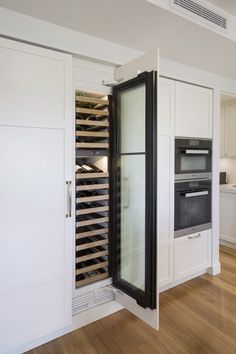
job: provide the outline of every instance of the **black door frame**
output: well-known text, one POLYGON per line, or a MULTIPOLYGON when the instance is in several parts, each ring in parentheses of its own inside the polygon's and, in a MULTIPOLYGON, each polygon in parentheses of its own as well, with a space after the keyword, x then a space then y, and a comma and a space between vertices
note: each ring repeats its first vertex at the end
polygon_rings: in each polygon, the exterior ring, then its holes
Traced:
POLYGON ((119 289, 136 300, 139 305, 145 308, 147 307, 152 309, 156 308, 156 301, 157 255, 156 257, 157 249, 157 72, 153 71, 151 72, 145 72, 132 79, 118 85, 113 88, 113 115, 110 130, 112 134, 110 162, 111 170, 110 219, 111 245, 110 244, 111 258, 111 269, 113 281, 113 286, 119 289), (146 91, 146 105, 145 160, 145 203, 146 207, 145 214, 145 291, 137 288, 131 284, 120 278, 120 212, 119 208, 120 204, 120 155, 120 127, 119 104, 119 93, 123 91, 140 85, 145 83, 146 91))

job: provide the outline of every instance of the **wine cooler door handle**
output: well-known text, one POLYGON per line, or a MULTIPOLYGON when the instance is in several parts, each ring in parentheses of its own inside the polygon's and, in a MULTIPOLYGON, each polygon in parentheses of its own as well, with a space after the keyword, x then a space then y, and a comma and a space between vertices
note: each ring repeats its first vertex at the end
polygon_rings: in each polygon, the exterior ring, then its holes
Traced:
POLYGON ((124 202, 123 207, 125 209, 129 208, 129 182, 128 178, 124 178, 124 189, 123 194, 124 200, 123 198, 124 202))
POLYGON ((67 193, 67 209, 66 218, 68 218, 72 216, 72 192, 71 188, 72 182, 70 181, 66 181, 67 193))
POLYGON ((186 193, 185 196, 187 198, 189 198, 194 197, 207 195, 209 194, 208 191, 203 191, 201 192, 186 193))

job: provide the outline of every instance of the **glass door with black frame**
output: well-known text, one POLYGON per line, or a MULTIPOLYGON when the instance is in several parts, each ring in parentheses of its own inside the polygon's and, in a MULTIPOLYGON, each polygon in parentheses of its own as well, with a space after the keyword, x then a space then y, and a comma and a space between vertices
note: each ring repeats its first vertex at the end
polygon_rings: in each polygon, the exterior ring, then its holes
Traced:
POLYGON ((113 92, 114 109, 113 126, 114 141, 112 158, 113 174, 112 220, 113 240, 113 285, 137 301, 140 306, 152 309, 156 308, 156 158, 156 150, 157 140, 156 129, 157 120, 156 105, 156 71, 142 73, 135 78, 116 86, 113 92))

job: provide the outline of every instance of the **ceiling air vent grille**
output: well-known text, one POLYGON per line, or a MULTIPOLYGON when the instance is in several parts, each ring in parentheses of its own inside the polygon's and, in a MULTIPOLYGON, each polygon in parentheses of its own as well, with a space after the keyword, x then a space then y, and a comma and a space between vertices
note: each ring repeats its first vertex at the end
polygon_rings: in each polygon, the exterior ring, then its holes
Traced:
POLYGON ((172 4, 178 7, 180 7, 212 23, 222 28, 222 29, 226 29, 227 27, 227 19, 219 14, 209 9, 194 1, 190 0, 171 0, 172 4))

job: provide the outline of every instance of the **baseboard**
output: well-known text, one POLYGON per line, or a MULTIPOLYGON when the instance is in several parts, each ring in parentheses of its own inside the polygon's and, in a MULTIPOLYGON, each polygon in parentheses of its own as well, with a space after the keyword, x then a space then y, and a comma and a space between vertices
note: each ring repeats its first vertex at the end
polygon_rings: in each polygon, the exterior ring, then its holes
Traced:
POLYGON ((105 303, 101 305, 97 306, 86 311, 82 312, 77 315, 73 317, 72 327, 71 331, 78 329, 98 320, 99 320, 116 312, 122 309, 123 309, 123 307, 115 301, 110 301, 112 302, 105 303))
POLYGON ((208 269, 208 274, 213 275, 211 276, 215 276, 221 273, 221 264, 222 263, 218 262, 214 264, 208 269))
POLYGON ((224 240, 220 240, 220 245, 235 249, 236 249, 236 243, 231 242, 224 240))
POLYGON ((222 234, 220 234, 220 241, 228 242, 231 243, 236 244, 236 237, 232 237, 222 234))
POLYGON ((93 322, 103 318, 112 314, 122 309, 123 307, 115 301, 110 301, 112 302, 105 303, 89 310, 82 312, 76 316, 72 320, 72 325, 52 333, 49 335, 45 336, 16 348, 15 350, 10 351, 4 354, 17 354, 26 352, 62 336, 87 325, 93 322))

